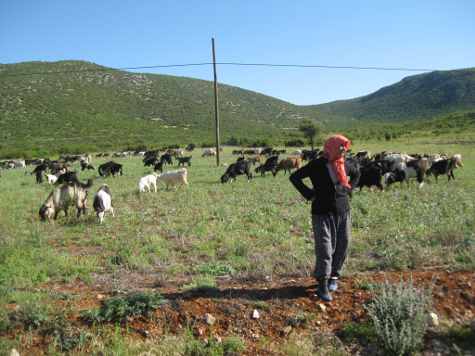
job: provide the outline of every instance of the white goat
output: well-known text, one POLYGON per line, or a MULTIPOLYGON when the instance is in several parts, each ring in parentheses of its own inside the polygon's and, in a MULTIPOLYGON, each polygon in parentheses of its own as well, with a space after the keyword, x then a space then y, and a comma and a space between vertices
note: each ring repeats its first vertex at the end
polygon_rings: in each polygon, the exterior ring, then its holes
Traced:
POLYGON ((50 174, 46 174, 47 179, 49 184, 55 184, 58 179, 59 178, 55 175, 50 174))
POLYGON ((96 193, 94 197, 93 206, 100 224, 102 224, 104 218, 105 212, 110 212, 114 218, 115 217, 114 213, 114 209, 112 205, 112 198, 111 193, 107 184, 103 184, 96 193))
POLYGON ((150 192, 152 187, 153 187, 155 192, 157 192, 157 179, 158 175, 154 171, 154 173, 145 176, 140 179, 138 184, 139 188, 139 192, 144 192, 148 191, 150 192))
POLYGON ((182 168, 180 169, 166 172, 159 175, 158 175, 157 179, 165 183, 166 185, 167 191, 169 187, 169 186, 186 185, 184 186, 188 185, 187 178, 187 170, 186 168, 182 168))

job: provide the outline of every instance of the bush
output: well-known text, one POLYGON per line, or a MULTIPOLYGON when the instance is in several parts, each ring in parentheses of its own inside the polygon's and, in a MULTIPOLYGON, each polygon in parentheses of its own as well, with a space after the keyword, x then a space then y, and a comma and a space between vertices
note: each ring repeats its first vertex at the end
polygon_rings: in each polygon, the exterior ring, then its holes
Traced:
POLYGON ((18 309, 10 313, 9 318, 10 322, 10 326, 20 326, 24 328, 24 330, 31 330, 40 328, 48 322, 50 317, 50 311, 48 307, 42 303, 36 300, 32 300, 20 305, 18 309))
POLYGON ((431 295, 430 291, 424 290, 420 290, 414 287, 412 280, 406 283, 402 281, 396 285, 389 284, 387 281, 374 294, 373 302, 366 308, 372 322, 377 338, 386 352, 393 355, 405 355, 410 354, 420 348, 427 326, 427 317, 431 302, 431 295))
POLYGON ((160 294, 148 293, 135 293, 127 296, 114 297, 104 302, 100 309, 87 312, 83 314, 83 318, 87 321, 94 322, 122 322, 126 321, 128 317, 141 316, 150 317, 151 313, 164 303, 164 299, 160 294))

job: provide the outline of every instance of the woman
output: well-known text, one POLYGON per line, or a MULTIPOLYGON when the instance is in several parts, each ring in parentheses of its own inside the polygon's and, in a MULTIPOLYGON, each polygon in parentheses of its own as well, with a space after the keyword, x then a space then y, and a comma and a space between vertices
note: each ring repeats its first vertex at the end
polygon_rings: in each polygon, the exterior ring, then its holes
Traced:
POLYGON ((349 198, 351 191, 351 186, 345 171, 345 152, 349 150, 351 142, 345 137, 341 135, 334 135, 327 139, 324 145, 323 157, 311 161, 305 166, 295 172, 290 176, 290 180, 297 190, 308 200, 312 200, 312 223, 315 241, 315 249, 316 259, 315 276, 318 280, 317 295, 324 301, 332 301, 331 291, 336 291, 338 286, 337 282, 344 262, 346 258, 351 232, 351 220, 349 198), (303 183, 303 178, 310 178, 313 188, 309 187, 303 183))

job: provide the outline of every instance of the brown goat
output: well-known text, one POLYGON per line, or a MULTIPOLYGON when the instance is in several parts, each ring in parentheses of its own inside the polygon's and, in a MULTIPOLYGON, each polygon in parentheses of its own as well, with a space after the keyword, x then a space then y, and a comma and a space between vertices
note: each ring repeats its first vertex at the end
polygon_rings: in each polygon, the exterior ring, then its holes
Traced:
POLYGON ((291 174, 292 169, 298 169, 301 167, 302 163, 302 159, 299 157, 287 157, 289 158, 282 159, 279 163, 276 170, 276 173, 281 170, 284 170, 284 175, 287 171, 291 174))

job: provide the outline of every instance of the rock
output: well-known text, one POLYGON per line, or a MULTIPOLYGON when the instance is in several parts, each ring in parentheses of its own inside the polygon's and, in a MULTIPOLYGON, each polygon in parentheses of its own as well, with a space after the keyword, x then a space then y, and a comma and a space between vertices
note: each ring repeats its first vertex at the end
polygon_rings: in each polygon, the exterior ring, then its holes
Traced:
POLYGON ((325 312, 326 310, 326 306, 324 304, 320 303, 317 304, 317 305, 320 310, 320 311, 325 312))
POLYGON ((252 314, 252 318, 255 319, 259 319, 260 317, 260 315, 257 309, 254 309, 252 314))
POLYGON ((95 297, 99 300, 101 300, 105 299, 105 295, 101 294, 99 294, 95 297))
POLYGON ((15 349, 12 349, 10 352, 9 356, 20 356, 19 352, 15 349))
POLYGON ((433 312, 432 311, 429 315, 429 324, 434 327, 438 327, 440 323, 439 324, 439 319, 437 314, 433 312))
POLYGON ((212 315, 208 313, 205 316, 205 320, 208 325, 212 325, 216 322, 216 318, 212 315))

